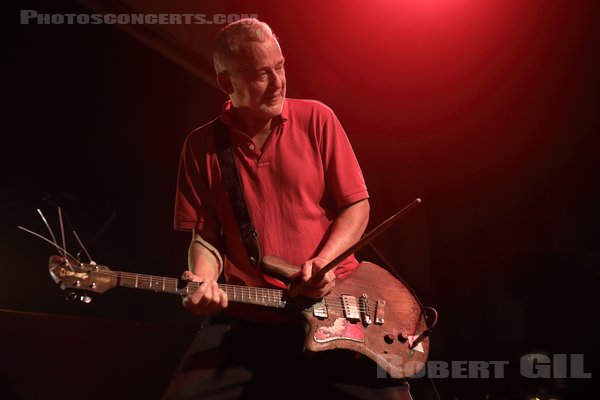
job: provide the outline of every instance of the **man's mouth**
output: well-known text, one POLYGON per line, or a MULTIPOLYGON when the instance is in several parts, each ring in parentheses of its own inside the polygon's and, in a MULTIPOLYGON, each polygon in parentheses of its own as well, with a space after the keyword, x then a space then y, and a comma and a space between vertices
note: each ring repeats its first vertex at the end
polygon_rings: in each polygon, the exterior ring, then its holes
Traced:
POLYGON ((280 98, 280 94, 276 94, 274 95, 265 97, 265 101, 269 103, 275 102, 276 101, 280 98))

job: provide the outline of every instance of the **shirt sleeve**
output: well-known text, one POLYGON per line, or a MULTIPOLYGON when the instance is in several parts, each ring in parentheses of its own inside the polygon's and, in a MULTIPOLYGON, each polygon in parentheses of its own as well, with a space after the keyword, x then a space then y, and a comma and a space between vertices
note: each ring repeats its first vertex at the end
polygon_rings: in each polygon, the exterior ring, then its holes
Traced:
POLYGON ((206 143, 201 143, 198 139, 200 135, 192 133, 185 140, 180 157, 176 190, 174 210, 174 228, 177 230, 190 230, 195 229, 198 231, 205 229, 219 231, 219 224, 216 215, 212 206, 206 175, 202 173, 202 163, 207 162, 199 157, 202 148, 206 148, 206 143))
POLYGON ((325 114, 323 126, 322 147, 322 153, 326 185, 331 193, 338 209, 342 208, 369 197, 365 181, 360 166, 347 136, 340 122, 337 117, 330 108, 325 106, 325 114))

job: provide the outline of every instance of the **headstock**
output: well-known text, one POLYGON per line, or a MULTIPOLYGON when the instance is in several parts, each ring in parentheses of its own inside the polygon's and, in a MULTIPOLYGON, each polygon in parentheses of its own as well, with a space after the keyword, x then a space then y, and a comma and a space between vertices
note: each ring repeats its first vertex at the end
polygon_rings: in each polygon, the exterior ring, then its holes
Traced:
POLYGON ((91 299, 87 293, 102 293, 118 285, 118 274, 113 272, 107 266, 84 263, 71 259, 66 259, 60 256, 55 255, 50 257, 49 262, 49 272, 54 281, 59 284, 62 290, 67 290, 71 293, 66 298, 70 300, 78 299, 86 303, 90 303, 91 299))

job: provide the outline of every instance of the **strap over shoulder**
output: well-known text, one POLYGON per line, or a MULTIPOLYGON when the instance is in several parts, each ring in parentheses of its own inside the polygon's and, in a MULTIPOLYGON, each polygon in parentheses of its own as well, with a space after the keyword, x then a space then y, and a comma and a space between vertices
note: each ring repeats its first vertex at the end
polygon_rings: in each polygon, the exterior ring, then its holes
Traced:
POLYGON ((213 123, 213 132, 218 159, 221 171, 222 180, 229 197, 250 264, 255 266, 259 266, 261 261, 261 256, 257 233, 252 222, 251 217, 248 211, 240 178, 235 162, 232 144, 228 127, 222 122, 221 118, 216 118, 213 123))

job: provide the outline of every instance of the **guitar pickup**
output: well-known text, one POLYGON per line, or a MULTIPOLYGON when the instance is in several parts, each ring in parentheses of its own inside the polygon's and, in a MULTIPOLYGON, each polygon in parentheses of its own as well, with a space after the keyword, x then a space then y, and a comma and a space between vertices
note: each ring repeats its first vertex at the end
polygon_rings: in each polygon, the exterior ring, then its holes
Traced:
POLYGON ((342 295, 342 301, 344 312, 346 319, 352 321, 356 321, 360 320, 360 315, 358 302, 356 297, 348 295, 342 295))
POLYGON ((313 305, 313 315, 318 318, 322 318, 324 319, 328 318, 328 314, 327 307, 325 303, 325 300, 313 305))
POLYGON ((381 325, 384 323, 385 319, 385 309, 386 301, 384 300, 377 300, 376 304, 375 317, 375 324, 381 325))

